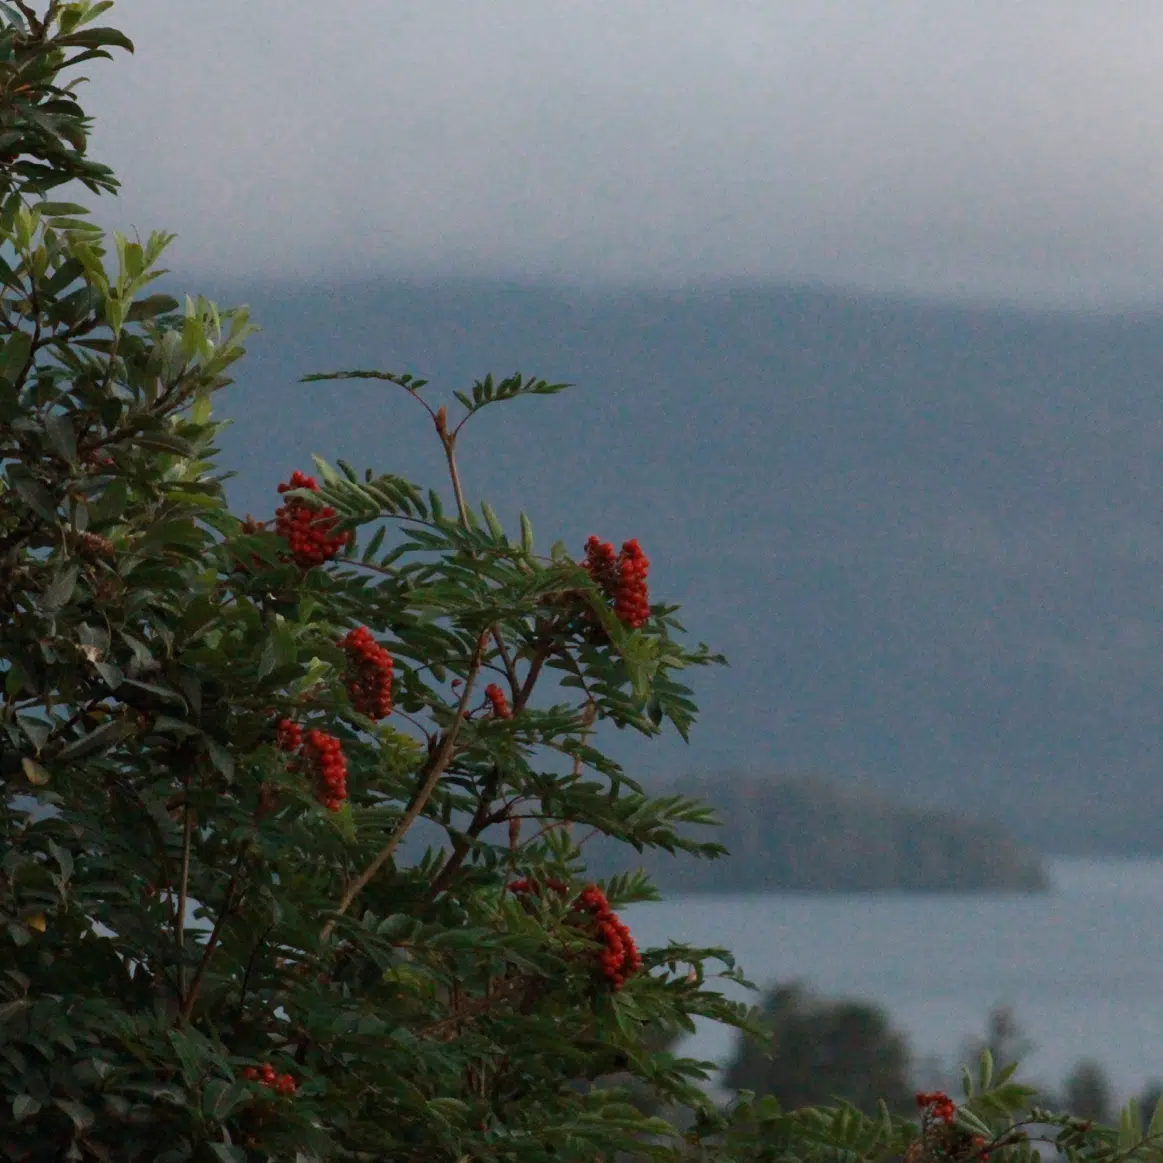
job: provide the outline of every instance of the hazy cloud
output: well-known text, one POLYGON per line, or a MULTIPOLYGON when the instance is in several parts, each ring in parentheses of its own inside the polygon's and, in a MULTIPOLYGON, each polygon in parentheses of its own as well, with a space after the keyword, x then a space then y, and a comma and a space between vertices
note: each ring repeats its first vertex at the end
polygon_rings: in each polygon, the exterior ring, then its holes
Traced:
POLYGON ((569 281, 662 281, 736 277, 814 278, 874 286, 1067 301, 1163 298, 1163 86, 1159 71, 1163 7, 1153 3, 1077 4, 1054 0, 897 0, 887 5, 821 0, 573 0, 350 0, 338 6, 295 0, 121 0, 111 14, 138 44, 136 59, 91 65, 90 104, 99 117, 95 152, 116 166, 126 185, 121 205, 104 213, 109 225, 172 228, 182 235, 172 261, 184 270, 302 274, 344 270, 548 277, 569 281))

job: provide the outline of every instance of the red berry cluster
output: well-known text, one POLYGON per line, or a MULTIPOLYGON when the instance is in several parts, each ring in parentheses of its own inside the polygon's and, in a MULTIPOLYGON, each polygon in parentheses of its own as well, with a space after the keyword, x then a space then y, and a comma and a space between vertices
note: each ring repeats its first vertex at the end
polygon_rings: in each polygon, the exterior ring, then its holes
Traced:
POLYGON ((489 684, 486 688, 484 693, 492 708, 493 717, 502 719, 511 719, 513 715, 504 692, 497 684, 489 684))
POLYGON ((304 735, 302 727, 292 720, 285 718, 278 722, 276 730, 276 746, 282 751, 300 753, 308 768, 319 782, 318 800, 332 811, 338 811, 346 798, 346 780, 347 768, 340 741, 326 732, 314 728, 304 735))
MULTIPOLYGON (((299 498, 291 498, 275 511, 275 531, 289 544, 294 561, 302 568, 311 568, 334 558, 351 537, 349 532, 333 533, 337 518, 334 509, 327 505, 315 511, 299 498)), ((318 485, 314 478, 295 470, 289 482, 278 485, 278 492, 282 494, 290 490, 303 488, 318 492, 318 485)))
POLYGON ((349 632, 339 643, 346 651, 350 673, 346 685, 354 708, 374 719, 383 719, 392 712, 393 661, 388 651, 376 642, 367 627, 360 627, 349 632))
POLYGON ((572 907, 574 911, 588 912, 595 919, 597 931, 605 947, 599 958, 600 970, 615 992, 620 990, 627 979, 641 968, 642 962, 635 943, 627 927, 612 910, 604 893, 595 885, 589 885, 582 890, 572 907))
POLYGON ((303 734, 301 726, 292 720, 284 718, 279 721, 276 731, 276 745, 281 750, 289 752, 298 751, 303 745, 303 734))
POLYGON ((587 540, 585 546, 584 567, 605 592, 612 593, 617 584, 617 565, 615 552, 611 543, 601 542, 597 536, 591 535, 587 540))
POLYGON ((347 795, 346 783, 347 767, 340 740, 316 728, 307 733, 302 753, 313 769, 320 784, 318 800, 332 812, 339 811, 347 795))
POLYGON ((290 1095, 296 1092, 297 1086, 291 1074, 285 1073, 277 1075, 273 1067, 268 1063, 259 1068, 248 1067, 243 1070, 243 1078, 250 1081, 257 1081, 283 1095, 290 1095))
POLYGON ((595 535, 586 541, 583 565, 608 596, 613 599, 615 612, 623 623, 636 629, 646 623, 650 613, 647 582, 649 563, 638 541, 634 539, 624 542, 620 554, 615 555, 612 544, 600 541, 595 535))
MULTIPOLYGON (((541 885, 536 881, 526 878, 522 878, 511 882, 508 886, 509 891, 519 895, 532 893, 539 896, 541 892, 541 885)), ((565 882, 557 879, 549 879, 544 882, 544 886, 562 895, 569 890, 565 882)))
POLYGON ((650 611, 646 579, 649 567, 649 563, 637 539, 624 542, 619 559, 618 585, 615 597, 615 612, 623 623, 637 630, 649 619, 650 611))
POLYGON ((929 1118, 940 1120, 946 1123, 951 1123, 955 1115, 956 1105, 948 1095, 941 1091, 919 1092, 915 1095, 917 1104, 929 1118))

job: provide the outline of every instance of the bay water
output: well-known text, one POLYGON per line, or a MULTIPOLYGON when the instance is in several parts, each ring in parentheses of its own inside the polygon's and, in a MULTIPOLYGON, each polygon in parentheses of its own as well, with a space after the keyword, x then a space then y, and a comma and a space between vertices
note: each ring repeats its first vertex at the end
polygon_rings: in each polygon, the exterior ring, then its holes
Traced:
MULTIPOLYGON (((766 894, 691 896, 632 906, 622 913, 640 946, 663 946, 669 941, 731 949, 746 977, 762 988, 776 982, 801 981, 823 996, 872 1001, 908 1036, 916 1062, 937 1058, 947 1070, 955 1065, 966 1040, 983 1037, 991 1008, 1010 1006, 1031 1045, 1018 1078, 1055 1089, 1081 1057, 1101 1063, 1120 1102, 1141 1092, 1149 1082, 1163 1078, 1163 861, 1124 862, 1060 860, 1051 863, 1052 891, 1038 895, 990 894, 766 894)), ((733 1055, 736 1033, 714 1023, 700 1023, 699 1032, 681 1045, 682 1053, 723 1063, 733 1055)), ((718 987, 730 997, 756 1002, 758 996, 728 982, 718 987)), ((917 1084, 927 1084, 922 1064, 917 1084)))

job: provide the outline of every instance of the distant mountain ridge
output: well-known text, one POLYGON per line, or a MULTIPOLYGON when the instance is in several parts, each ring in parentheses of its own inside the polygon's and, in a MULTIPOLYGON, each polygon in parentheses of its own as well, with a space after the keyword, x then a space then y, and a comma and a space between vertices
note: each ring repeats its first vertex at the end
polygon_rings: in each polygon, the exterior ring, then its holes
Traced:
POLYGON ((402 473, 424 483, 441 479, 439 450, 429 446, 430 422, 402 396, 370 381, 337 385, 297 385, 306 372, 360 367, 414 372, 441 398, 488 372, 522 371, 579 385, 556 398, 486 412, 464 431, 463 476, 472 495, 489 500, 510 526, 523 506, 545 546, 560 536, 578 553, 590 532, 611 540, 639 536, 651 560, 654 591, 682 602, 691 632, 728 656, 732 667, 693 676, 702 714, 689 746, 614 738, 629 771, 651 781, 673 770, 768 767, 850 773, 905 801, 966 810, 1002 821, 1016 836, 1058 855, 1163 855, 1163 321, 1159 317, 1074 315, 920 302, 802 287, 720 287, 698 291, 604 292, 481 284, 321 283, 177 286, 204 291, 224 305, 247 300, 263 330, 221 410, 238 421, 222 444, 240 477, 230 487, 240 511, 269 513, 275 484, 312 453, 402 473))
POLYGON ((652 852, 641 857, 622 846, 595 843, 586 850, 593 870, 601 875, 643 867, 667 895, 775 891, 821 891, 1038 892, 1050 887, 1044 861, 1037 853, 1019 844, 999 826, 954 812, 915 807, 819 778, 736 773, 713 776, 688 776, 667 785, 667 791, 696 797, 716 807, 723 826, 698 836, 724 844, 730 854, 712 861, 652 852))

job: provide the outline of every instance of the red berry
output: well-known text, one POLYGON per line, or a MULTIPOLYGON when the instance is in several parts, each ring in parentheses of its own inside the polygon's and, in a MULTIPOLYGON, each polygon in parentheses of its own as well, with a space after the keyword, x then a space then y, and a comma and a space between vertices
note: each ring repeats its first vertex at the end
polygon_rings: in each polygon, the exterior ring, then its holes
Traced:
MULTIPOLYGON (((334 533, 337 517, 334 509, 329 506, 314 510, 299 498, 291 498, 275 512, 275 531, 289 544, 292 559, 302 568, 307 569, 333 559, 349 540, 351 536, 350 532, 334 533)), ((292 489, 306 489, 317 492, 318 486, 314 478, 295 471, 289 482, 278 485, 280 495, 292 489)))
POLYGON ((580 892, 573 906, 574 911, 587 911, 593 916, 596 934, 604 946, 598 957, 598 963, 602 974, 614 991, 620 990, 627 979, 641 968, 642 962, 635 943, 627 927, 610 908, 605 894, 595 885, 589 885, 580 892))
POLYGON ((307 733, 302 753, 318 783, 317 796, 319 802, 333 812, 340 810, 347 796, 346 781, 347 767, 340 740, 316 728, 307 733))
POLYGON ((649 566, 649 562, 636 539, 624 543, 618 561, 618 580, 614 603, 615 611, 621 621, 635 629, 641 627, 650 616, 646 578, 649 566))
POLYGON ((510 720, 513 716, 505 695, 501 688, 495 684, 489 684, 486 688, 484 693, 492 708, 493 717, 510 720))
POLYGON ((649 568, 649 562, 636 538, 623 543, 621 553, 615 556, 612 544, 602 542, 594 535, 586 541, 583 565, 608 597, 613 601, 615 613, 624 624, 636 629, 640 627, 648 620, 650 612, 646 579, 649 568))
POLYGON ((276 744, 280 750, 289 751, 296 751, 301 748, 303 741, 302 729, 300 725, 289 719, 285 718, 279 721, 276 731, 276 744))
POLYGON ((382 719, 391 713, 392 701, 393 661, 388 651, 376 642, 367 627, 360 627, 347 634, 340 644, 346 651, 349 671, 346 685, 355 709, 375 719, 382 719))

